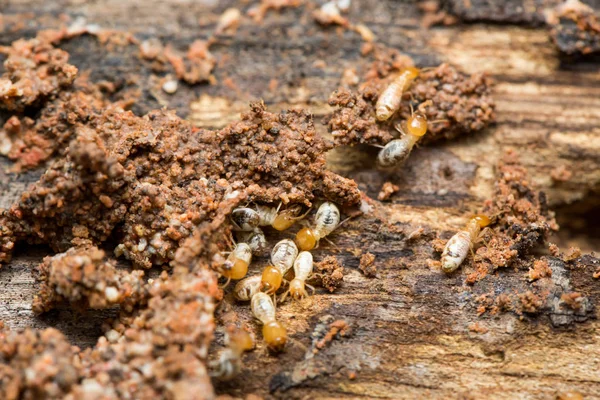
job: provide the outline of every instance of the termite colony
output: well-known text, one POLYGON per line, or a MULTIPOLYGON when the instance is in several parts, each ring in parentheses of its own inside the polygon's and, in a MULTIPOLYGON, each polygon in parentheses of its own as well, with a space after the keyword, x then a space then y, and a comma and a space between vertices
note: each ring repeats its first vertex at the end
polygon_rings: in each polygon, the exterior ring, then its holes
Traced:
MULTIPOLYGON (((424 101, 417 106, 416 113, 410 103, 411 115, 407 120, 397 122, 395 116, 399 110, 404 96, 411 85, 423 70, 413 67, 404 68, 380 93, 375 104, 375 112, 376 120, 380 123, 392 123, 396 131, 402 134, 401 138, 394 139, 382 146, 377 157, 377 166, 381 169, 387 169, 400 166, 407 160, 414 146, 427 132, 429 123, 447 122, 443 120, 428 121, 426 115, 426 108, 434 104, 431 100, 424 101)), ((446 273, 451 273, 458 269, 468 255, 469 251, 473 254, 473 247, 478 240, 482 229, 490 225, 491 219, 484 215, 475 215, 469 221, 466 227, 454 235, 446 244, 441 259, 441 269, 446 273)))
MULTIPOLYGON (((288 296, 294 300, 298 300, 308 297, 307 287, 313 294, 315 289, 306 282, 313 276, 313 257, 310 251, 318 246, 320 241, 333 232, 340 224, 340 212, 336 204, 326 201, 317 208, 312 224, 303 219, 311 210, 304 211, 301 205, 295 204, 282 208, 281 204, 276 207, 257 205, 234 208, 231 214, 231 221, 237 242, 232 244, 233 248, 221 266, 220 272, 225 281, 223 287, 227 286, 232 279, 237 281, 233 289, 233 295, 236 300, 242 302, 249 302, 253 317, 262 324, 262 334, 267 347, 273 351, 282 351, 289 338, 284 324, 276 319, 277 296, 280 295, 280 302, 285 300, 288 296), (263 267, 261 272, 247 276, 253 255, 258 256, 263 254, 267 248, 267 242, 263 229, 270 226, 277 231, 284 232, 297 222, 305 226, 297 232, 294 240, 287 238, 279 241, 271 248, 269 264, 263 267)), ((226 379, 239 369, 236 364, 243 351, 241 346, 235 346, 227 349, 222 353, 215 376, 226 379)), ((226 341, 231 343, 231 335, 227 334, 226 341)))

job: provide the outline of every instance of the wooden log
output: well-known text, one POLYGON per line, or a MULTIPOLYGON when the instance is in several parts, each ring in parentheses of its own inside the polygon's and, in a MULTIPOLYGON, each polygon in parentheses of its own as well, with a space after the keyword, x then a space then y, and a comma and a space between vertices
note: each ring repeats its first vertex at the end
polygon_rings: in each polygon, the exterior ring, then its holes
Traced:
MULTIPOLYGON (((241 397, 251 393, 276 398, 334 397, 397 398, 555 398, 560 392, 577 391, 593 399, 600 391, 597 354, 600 348, 596 310, 581 317, 549 308, 528 316, 510 312, 478 315, 478 308, 489 298, 505 292, 524 293, 532 284, 523 277, 527 271, 509 267, 472 286, 463 283, 469 270, 447 277, 426 262, 437 257, 430 242, 437 236, 446 238, 464 224, 470 212, 480 209, 484 200, 492 198, 498 163, 508 149, 515 149, 532 182, 546 192, 551 207, 592 204, 600 189, 600 76, 597 59, 588 58, 569 65, 559 58, 545 28, 528 29, 512 26, 477 24, 421 29, 419 11, 413 2, 353 2, 347 19, 367 25, 378 37, 377 41, 409 53, 420 67, 447 61, 468 74, 487 70, 497 82, 493 92, 497 105, 497 125, 473 136, 417 148, 402 170, 388 176, 373 169, 374 150, 366 148, 340 148, 330 153, 330 168, 356 180, 367 195, 374 199, 387 179, 400 187, 387 203, 375 202, 372 214, 351 221, 330 237, 336 246, 325 243, 314 253, 316 261, 333 253, 347 270, 343 286, 331 295, 321 290, 305 302, 280 304, 277 315, 288 324, 293 341, 281 356, 269 355, 263 345, 245 356, 242 374, 232 382, 216 383, 216 392, 241 397), (317 344, 339 319, 350 326, 349 331, 318 349, 317 344), (375 254, 376 278, 367 278, 358 270, 360 254, 375 254), (410 234, 422 227, 423 237, 409 241, 410 234)), ((235 120, 251 99, 264 98, 272 111, 298 106, 313 111, 316 121, 331 112, 326 99, 338 87, 343 71, 353 67, 360 78, 373 60, 361 54, 361 36, 339 27, 321 27, 312 21, 313 2, 300 7, 268 12, 262 24, 245 17, 235 34, 218 37, 210 50, 217 58, 216 85, 181 85, 173 96, 158 93, 166 103, 198 126, 216 128, 235 120)), ((221 13, 230 5, 247 11, 249 4, 216 4, 110 0, 99 2, 65 4, 39 1, 22 1, 3 6, 4 44, 40 29, 60 26, 57 12, 85 17, 87 23, 133 32, 139 38, 158 37, 183 49, 196 38, 209 38, 221 13), (18 25, 32 9, 35 16, 18 25)), ((100 323, 115 311, 93 312, 80 316, 65 308, 40 319, 31 313, 31 300, 36 290, 30 271, 49 250, 20 245, 12 262, 0 270, 1 295, 0 319, 13 328, 56 326, 79 346, 91 346, 101 334, 100 323)), ((137 45, 112 49, 88 35, 61 44, 79 70, 90 70, 92 80, 108 80, 125 89, 140 90, 133 110, 140 115, 159 106, 149 64, 139 59, 137 45)), ((543 280, 544 284, 561 287, 561 292, 582 292, 593 306, 599 302, 598 281, 592 278, 598 261, 584 257, 576 268, 558 258, 548 258, 553 277, 543 280)), ((34 171, 16 175, 4 172, 10 164, 2 158, 0 207, 6 207, 41 173, 34 171)), ((261 336, 246 304, 235 304, 228 297, 217 314, 220 319, 232 314, 261 336)), ((586 250, 600 250, 598 236, 581 241, 586 250)), ((559 233, 560 244, 572 241, 568 231, 559 233)), ((576 218, 577 212, 569 209, 567 220, 576 218)), ((219 327, 215 349, 222 345, 219 327)), ((280 236, 269 234, 271 244, 280 236)), ((325 125, 316 124, 326 136, 325 125)), ((581 229, 591 233, 591 224, 581 229)))

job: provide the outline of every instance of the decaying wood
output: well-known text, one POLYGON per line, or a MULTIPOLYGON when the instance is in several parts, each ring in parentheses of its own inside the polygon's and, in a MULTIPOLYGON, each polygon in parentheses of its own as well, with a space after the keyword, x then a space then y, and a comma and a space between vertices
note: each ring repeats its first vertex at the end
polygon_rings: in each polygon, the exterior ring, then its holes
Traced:
MULTIPOLYGON (((533 315, 518 315, 512 312, 477 315, 484 296, 526 291, 528 284, 523 270, 503 269, 472 286, 463 283, 470 266, 448 278, 426 262, 437 257, 430 242, 437 237, 449 238, 493 193, 497 164, 508 149, 516 149, 533 182, 547 194, 550 206, 563 211, 573 203, 597 218, 598 210, 586 211, 600 191, 600 76, 597 59, 589 58, 570 63, 561 60, 545 28, 528 29, 512 26, 474 24, 421 29, 419 9, 412 2, 353 2, 347 19, 367 25, 382 43, 409 53, 420 67, 447 61, 467 73, 486 71, 496 79, 497 125, 471 137, 417 148, 403 169, 388 175, 373 169, 375 150, 361 147, 337 149, 330 154, 330 168, 356 180, 367 195, 375 200, 384 182, 391 181, 400 188, 386 203, 373 202, 373 213, 350 221, 331 236, 335 246, 325 243, 314 252, 316 261, 333 254, 345 267, 344 285, 333 294, 322 292, 299 304, 286 302, 278 307, 278 316, 288 324, 293 341, 281 356, 269 355, 263 345, 245 356, 242 374, 231 382, 216 384, 217 392, 242 397, 250 393, 283 398, 325 397, 406 398, 554 398, 557 394, 574 390, 594 399, 600 392, 599 362, 600 340, 595 310, 580 316, 549 308, 533 315), (366 278, 359 269, 361 254, 375 254, 376 277, 366 278), (350 326, 345 334, 317 345, 339 320, 350 326)), ((61 44, 81 70, 90 70, 91 80, 108 80, 140 94, 133 109, 140 115, 165 103, 199 126, 220 127, 237 118, 251 99, 263 98, 273 112, 293 106, 310 109, 317 120, 331 112, 326 99, 339 85, 343 71, 353 67, 360 78, 371 60, 361 54, 362 40, 358 34, 335 27, 320 27, 312 22, 309 12, 317 6, 310 3, 301 7, 268 12, 261 25, 245 17, 234 35, 218 37, 211 50, 218 60, 214 73, 217 85, 180 85, 175 95, 155 94, 151 68, 139 59, 135 44, 115 52, 88 35, 61 44)), ((25 1, 5 6, 3 45, 42 28, 59 26, 56 11, 85 17, 87 23, 131 32, 141 38, 156 37, 183 48, 197 38, 208 38, 223 11, 230 6, 249 8, 235 3, 215 5, 111 0, 86 4, 25 1), (33 9, 36 15, 25 26, 12 23, 33 9)), ((102 334, 101 324, 113 311, 78 314, 66 307, 41 318, 32 316, 31 301, 36 289, 30 270, 50 250, 21 245, 13 261, 0 269, 0 318, 13 328, 56 326, 76 344, 89 347, 102 334)), ((597 267, 591 258, 574 269, 557 257, 549 257, 552 276, 547 282, 557 293, 582 292, 593 307, 600 303, 599 281, 591 276, 597 267)), ((5 172, 9 162, 0 160, 0 207, 7 207, 40 173, 34 171, 16 175, 5 172)), ((217 314, 221 317, 232 315, 258 332, 246 304, 235 304, 227 297, 217 314)), ((598 236, 580 241, 585 250, 600 250, 598 236)), ((556 240, 571 243, 568 230, 556 240)), ((577 217, 577 210, 569 209, 569 219, 577 217)), ((280 236, 268 235, 271 243, 280 236)), ((316 124, 324 135, 326 127, 316 124)))

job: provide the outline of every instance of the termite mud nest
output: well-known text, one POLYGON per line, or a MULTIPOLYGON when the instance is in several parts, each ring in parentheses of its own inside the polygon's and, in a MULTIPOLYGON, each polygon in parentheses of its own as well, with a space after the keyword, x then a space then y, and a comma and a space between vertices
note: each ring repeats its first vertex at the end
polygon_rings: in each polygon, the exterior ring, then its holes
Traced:
POLYGON ((378 122, 375 117, 375 105, 379 95, 392 78, 387 70, 380 70, 385 76, 375 76, 363 83, 358 93, 342 88, 333 93, 329 100, 329 104, 337 108, 327 119, 328 127, 337 145, 352 145, 359 144, 384 145, 399 135, 394 125, 411 117, 411 105, 416 109, 418 105, 431 99, 432 105, 426 108, 425 114, 429 123, 427 134, 421 139, 421 143, 429 143, 442 139, 451 139, 460 135, 467 135, 481 130, 495 120, 494 103, 490 95, 491 79, 484 74, 467 76, 449 65, 443 64, 436 68, 423 71, 406 91, 403 96, 403 101, 399 110, 389 121, 378 122))

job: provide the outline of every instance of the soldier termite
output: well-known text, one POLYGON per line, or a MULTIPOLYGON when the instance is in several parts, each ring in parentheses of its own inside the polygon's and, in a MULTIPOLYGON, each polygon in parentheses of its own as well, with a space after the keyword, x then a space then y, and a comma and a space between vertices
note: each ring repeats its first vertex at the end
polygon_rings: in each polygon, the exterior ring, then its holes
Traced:
POLYGON ((487 216, 483 215, 476 215, 471 218, 464 229, 456 233, 447 243, 441 257, 442 270, 447 273, 450 273, 456 270, 462 263, 472 248, 475 241, 479 235, 482 228, 487 227, 491 222, 487 216))
POLYGON ((252 299, 253 295, 259 292, 261 288, 261 283, 262 275, 252 275, 254 276, 247 277, 239 281, 235 286, 233 292, 235 298, 240 301, 249 301, 252 299))
POLYGON ((294 263, 295 278, 290 283, 290 289, 282 296, 282 300, 284 300, 288 293, 293 298, 298 300, 308 296, 305 287, 309 287, 314 294, 315 289, 311 285, 306 284, 306 280, 312 275, 313 269, 313 258, 311 253, 307 251, 304 251, 299 254, 294 263))
POLYGON ((418 112, 411 112, 411 116, 404 122, 400 125, 396 125, 395 128, 403 134, 401 138, 393 140, 386 144, 380 151, 377 158, 377 165, 382 168, 387 168, 399 165, 405 162, 414 146, 421 137, 427 133, 428 123, 424 111, 426 107, 432 104, 431 99, 419 105, 418 112))
POLYGON ((254 347, 254 342, 249 333, 242 329, 233 326, 229 326, 225 335, 225 341, 227 348, 221 352, 219 359, 210 364, 216 370, 210 375, 223 380, 229 380, 239 374, 242 365, 241 361, 241 357, 244 352, 250 350, 254 347))
POLYGON ((380 121, 385 121, 392 117, 399 109, 401 102, 403 93, 409 88, 411 84, 419 75, 419 69, 414 67, 410 67, 405 69, 383 90, 378 99, 376 105, 376 118, 380 121))
POLYGON ((262 332, 265 342, 270 349, 276 351, 281 351, 285 345, 287 340, 287 332, 285 327, 275 319, 275 307, 271 298, 267 293, 259 292, 252 297, 251 303, 251 307, 253 314, 263 325, 262 332))
POLYGON ((296 242, 301 250, 306 251, 314 249, 317 245, 320 239, 322 239, 331 233, 340 223, 340 212, 336 205, 330 202, 324 202, 319 208, 315 216, 314 224, 314 228, 304 228, 299 231, 296 236, 296 242))
POLYGON ((300 215, 302 208, 300 205, 294 205, 280 211, 280 207, 276 208, 262 205, 257 205, 256 210, 246 207, 242 207, 234 209, 231 217, 237 229, 244 231, 251 231, 260 226, 271 226, 275 229, 281 231, 285 230, 292 226, 296 221, 301 219, 307 214, 300 215))
POLYGON ((298 254, 298 249, 295 243, 289 239, 284 239, 277 243, 273 248, 271 255, 271 261, 272 265, 268 266, 263 270, 262 277, 262 290, 274 295, 281 285, 284 275, 291 269, 298 254))

